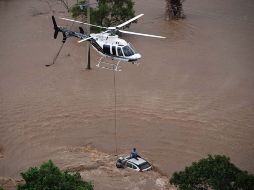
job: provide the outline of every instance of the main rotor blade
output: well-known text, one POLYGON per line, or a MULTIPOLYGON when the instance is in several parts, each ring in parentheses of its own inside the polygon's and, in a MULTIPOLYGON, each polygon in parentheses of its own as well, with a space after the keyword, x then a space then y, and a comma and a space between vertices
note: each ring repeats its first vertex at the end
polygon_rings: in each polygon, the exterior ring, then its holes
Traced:
POLYGON ((94 38, 92 37, 87 37, 89 38, 85 38, 83 39, 78 41, 78 43, 80 43, 88 40, 94 38))
POLYGON ((107 27, 104 27, 100 26, 87 23, 86 23, 79 21, 74 20, 65 18, 58 18, 60 19, 68 21, 70 21, 82 24, 96 27, 100 28, 107 29, 107 27))
POLYGON ((116 27, 116 28, 120 28, 130 23, 139 18, 143 16, 145 14, 141 14, 137 16, 121 24, 117 26, 116 27))
POLYGON ((122 33, 135 35, 148 37, 159 38, 164 39, 167 37, 153 35, 149 34, 139 33, 127 31, 121 30, 117 30, 122 33))
MULTIPOLYGON (((93 38, 92 35, 91 37, 85 38, 78 41, 78 43, 80 43, 88 40, 93 38)), ((111 30, 107 30, 101 33, 102 34, 109 32, 111 30)))

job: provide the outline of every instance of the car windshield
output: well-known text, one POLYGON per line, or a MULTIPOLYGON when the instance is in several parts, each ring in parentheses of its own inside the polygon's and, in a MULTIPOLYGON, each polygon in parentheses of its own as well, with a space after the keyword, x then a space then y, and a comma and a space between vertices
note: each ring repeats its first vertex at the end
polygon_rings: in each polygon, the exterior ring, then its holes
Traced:
POLYGON ((123 53, 124 51, 125 56, 130 56, 134 55, 134 51, 128 46, 124 46, 123 49, 123 53))
POLYGON ((145 162, 141 164, 140 163, 139 168, 142 170, 149 168, 151 165, 147 162, 145 162))

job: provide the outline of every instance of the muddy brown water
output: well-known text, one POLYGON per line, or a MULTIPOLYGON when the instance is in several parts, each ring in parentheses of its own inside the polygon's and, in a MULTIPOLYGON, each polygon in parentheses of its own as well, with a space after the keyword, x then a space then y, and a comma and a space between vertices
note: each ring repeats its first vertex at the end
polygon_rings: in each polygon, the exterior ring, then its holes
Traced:
MULTIPOLYGON (((164 0, 137 0, 135 6, 136 12, 146 14, 137 24, 133 24, 129 30, 167 36, 166 40, 129 36, 124 36, 143 55, 140 66, 122 64, 123 71, 116 73, 117 85, 117 141, 119 154, 126 154, 134 147, 160 170, 159 174, 153 174, 155 179, 162 175, 170 176, 174 172, 209 154, 224 154, 230 157, 235 165, 254 174, 254 125, 254 51, 254 4, 252 0, 245 0, 243 4, 237 0, 212 1, 188 0, 184 4, 186 19, 168 23, 164 16, 164 0)), ((112 159, 115 153, 114 102, 113 75, 111 71, 95 68, 95 62, 99 58, 96 52, 92 51, 92 71, 85 70, 86 44, 76 44, 76 39, 68 40, 55 65, 46 69, 44 65, 50 63, 61 44, 61 35, 54 41, 51 19, 52 9, 58 17, 67 15, 61 5, 52 1, 26 0, 21 2, 17 0, 0 0, 0 7, 0 152, 0 176, 19 178, 19 173, 30 167, 51 159, 63 169, 75 162, 75 167, 84 164, 81 159, 85 152, 81 150, 76 158, 68 148, 92 146, 104 156, 94 159, 97 161, 111 156, 112 172, 108 164, 105 172, 103 168, 94 173, 87 173, 83 175, 87 180, 95 176, 102 176, 94 183, 97 189, 109 189, 122 182, 129 184, 121 187, 134 188, 130 181, 134 179, 140 182, 138 189, 153 189, 149 175, 125 174, 116 177, 112 159)), ((60 25, 71 27, 70 23, 57 20, 60 25)), ((89 158, 93 158, 96 153, 92 152, 89 158)))

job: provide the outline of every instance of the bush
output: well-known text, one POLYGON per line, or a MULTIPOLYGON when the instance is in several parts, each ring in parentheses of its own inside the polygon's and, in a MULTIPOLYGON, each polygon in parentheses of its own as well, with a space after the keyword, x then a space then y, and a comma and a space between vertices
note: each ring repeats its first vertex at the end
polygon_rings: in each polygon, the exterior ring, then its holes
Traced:
POLYGON ((40 168, 35 167, 29 169, 25 172, 20 174, 25 181, 25 185, 18 185, 18 190, 93 190, 93 186, 90 182, 86 182, 82 180, 80 174, 78 173, 72 175, 65 171, 66 172, 61 172, 58 167, 55 166, 52 161, 48 161, 48 162, 41 165, 40 168))
POLYGON ((202 159, 197 162, 194 162, 191 167, 186 167, 184 171, 175 172, 170 180, 170 183, 175 185, 178 189, 183 190, 208 190, 209 188, 215 190, 254 190, 254 176, 249 174, 245 171, 242 171, 235 166, 235 165, 231 163, 229 157, 217 155, 213 156, 209 155, 208 158, 202 159))

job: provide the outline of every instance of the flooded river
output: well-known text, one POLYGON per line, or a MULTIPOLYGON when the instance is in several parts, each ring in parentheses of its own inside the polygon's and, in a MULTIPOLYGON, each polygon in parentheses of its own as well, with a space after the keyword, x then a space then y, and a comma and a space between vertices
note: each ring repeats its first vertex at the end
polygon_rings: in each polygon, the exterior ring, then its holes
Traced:
MULTIPOLYGON (((240 168, 254 174, 254 63, 254 11, 254 1, 246 0, 242 3, 238 0, 211 1, 189 0, 184 3, 185 20, 170 22, 166 21, 164 13, 165 0, 136 0, 135 8, 137 14, 141 13, 145 14, 137 24, 133 24, 129 30, 137 32, 166 36, 166 40, 132 36, 122 36, 128 41, 142 54, 141 65, 122 64, 122 72, 116 72, 117 112, 117 132, 115 137, 114 114, 115 107, 114 100, 113 72, 95 67, 99 55, 92 50, 92 71, 86 71, 86 44, 76 44, 77 39, 68 39, 55 65, 48 68, 44 66, 52 61, 61 44, 61 35, 54 41, 51 18, 52 12, 57 16, 68 16, 61 4, 53 1, 31 0, 20 1, 16 0, 0 0, 0 162, 0 176, 19 178, 19 173, 30 167, 51 159, 61 168, 76 167, 97 162, 104 163, 88 172, 81 170, 84 179, 94 180, 96 189, 112 189, 121 184, 121 189, 155 189, 156 179, 166 177, 208 154, 225 154, 240 168), (134 147, 157 168, 155 172, 143 175, 125 171, 119 171, 114 168, 114 157, 117 143, 117 154, 127 154, 134 147), (131 184, 132 180, 136 180, 137 186, 131 184)), ((70 27, 71 23, 58 20, 59 25, 70 27)), ((78 24, 71 27, 76 29, 78 24)))

